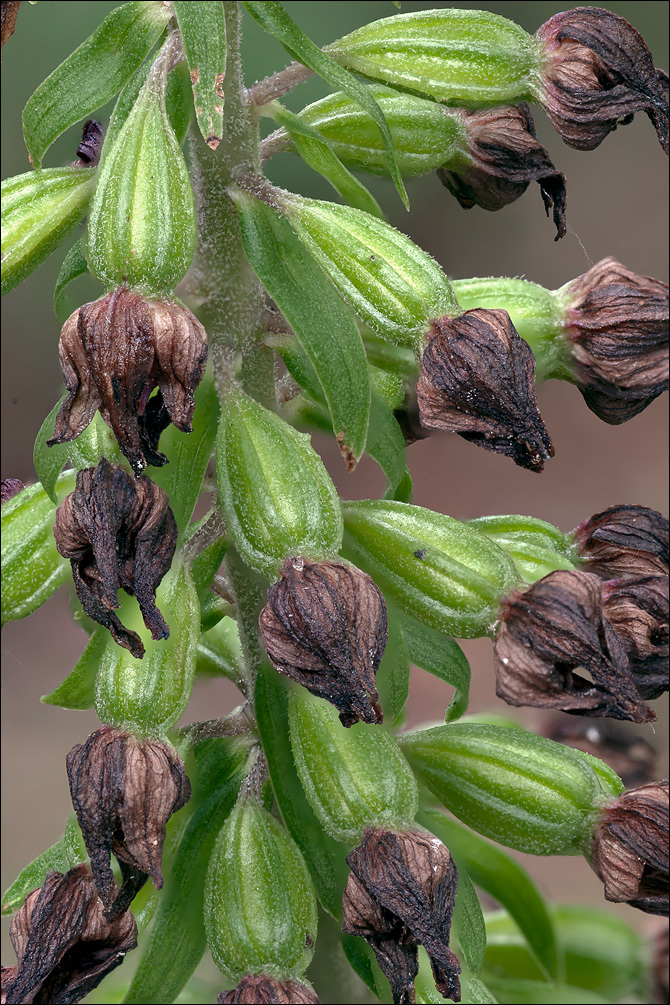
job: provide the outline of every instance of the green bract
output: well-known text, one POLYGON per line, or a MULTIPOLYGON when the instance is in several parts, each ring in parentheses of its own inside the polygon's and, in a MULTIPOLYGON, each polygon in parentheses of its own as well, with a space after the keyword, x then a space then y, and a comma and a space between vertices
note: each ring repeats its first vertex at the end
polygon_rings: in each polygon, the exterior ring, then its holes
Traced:
POLYGON ((276 415, 241 393, 227 395, 217 440, 217 471, 221 504, 235 546, 250 566, 273 575, 289 555, 300 555, 317 560, 332 556, 338 550, 342 537, 342 524, 337 493, 323 463, 311 446, 309 436, 295 430, 276 415))
POLYGON ((420 777, 447 809, 473 829, 505 845, 530 854, 549 855, 581 855, 590 842, 593 828, 593 817, 604 797, 597 776, 585 760, 570 748, 522 730, 471 723, 458 723, 412 732, 402 739, 402 748, 420 777))
POLYGON ((210 148, 216 149, 223 135, 223 85, 226 61, 226 43, 224 13, 221 3, 201 2, 180 2, 176 0, 172 5, 176 18, 189 68, 198 125, 204 140, 210 148))
POLYGON ((456 316, 459 310, 448 280, 437 263, 403 234, 384 222, 358 209, 327 202, 291 197, 282 206, 299 237, 339 291, 365 323, 380 337, 398 344, 422 347, 432 317, 456 316))
POLYGON ((283 826, 255 802, 243 796, 231 813, 219 836, 210 861, 205 888, 205 925, 210 949, 216 963, 226 976, 235 981, 250 973, 262 973, 286 979, 301 976, 312 957, 317 927, 316 899, 308 871, 299 850, 283 826))
POLYGON ((462 638, 478 637, 487 634, 496 618, 500 603, 518 581, 518 575, 511 558, 491 540, 470 526, 450 517, 418 506, 393 501, 368 500, 342 503, 348 542, 352 549, 371 570, 377 582, 391 593, 398 605, 414 618, 450 635, 462 638))
POLYGON ((95 169, 64 167, 33 171, 9 178, 2 182, 2 295, 15 288, 49 256, 83 218, 95 184, 95 169))
POLYGON ((413 775, 394 738, 382 727, 359 723, 347 729, 343 726, 333 705, 302 690, 290 693, 289 712, 291 743, 297 771, 310 804, 322 826, 336 839, 352 843, 357 842, 366 827, 384 827, 395 828, 410 825, 418 808, 417 788, 413 775))
POLYGON ((530 517, 516 515, 483 517, 468 521, 469 526, 474 527, 493 540, 511 556, 524 582, 533 583, 557 569, 572 570, 576 568, 570 560, 570 544, 566 537, 559 529, 544 521, 530 517))
POLYGON ((532 98, 539 87, 539 48, 535 40, 517 24, 487 11, 450 9, 423 11, 393 16, 367 24, 325 48, 342 65, 364 76, 447 104, 472 108, 515 103, 532 98))
POLYGON ((171 292, 187 271, 192 259, 196 236, 193 197, 186 164, 166 110, 166 87, 170 51, 164 49, 152 68, 145 84, 123 126, 110 149, 104 149, 94 198, 91 205, 88 246, 90 267, 109 290, 124 284, 150 294, 171 292))

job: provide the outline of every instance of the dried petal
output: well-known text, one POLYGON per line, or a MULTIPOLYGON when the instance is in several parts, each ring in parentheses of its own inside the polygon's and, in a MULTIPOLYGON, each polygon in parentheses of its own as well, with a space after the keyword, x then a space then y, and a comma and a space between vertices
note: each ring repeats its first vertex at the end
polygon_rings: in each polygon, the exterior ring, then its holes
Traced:
POLYGON ((534 471, 541 471, 545 460, 554 455, 554 449, 540 416, 535 395, 535 361, 530 347, 517 333, 506 310, 474 309, 453 320, 447 318, 433 320, 428 343, 423 354, 417 392, 421 422, 424 427, 441 429, 454 432, 484 448, 511 457, 515 463, 534 471))
POLYGON ((95 167, 99 162, 105 135, 105 130, 102 124, 95 120, 89 120, 83 125, 82 140, 77 148, 76 152, 78 159, 77 164, 83 166, 91 166, 95 167))
POLYGON ((91 860, 91 867, 99 894, 105 906, 105 916, 112 919, 124 911, 150 875, 157 889, 163 886, 161 863, 167 820, 190 799, 191 789, 181 761, 172 748, 156 740, 140 740, 128 733, 109 726, 103 726, 82 743, 74 747, 67 756, 67 770, 73 804, 91 860), (122 888, 118 893, 110 862, 111 852, 118 858, 124 880, 122 888))
POLYGON ((591 573, 558 571, 549 574, 522 593, 515 593, 504 601, 495 646, 496 694, 511 705, 556 708, 579 715, 603 716, 639 722, 652 721, 656 717, 641 701, 621 641, 602 613, 601 581, 591 573), (575 672, 580 666, 592 676, 592 682, 575 672))
POLYGON ((417 945, 422 943, 430 958, 437 988, 445 998, 460 1002, 459 961, 448 946, 457 884, 457 870, 446 847, 432 835, 419 831, 391 831, 366 829, 362 843, 346 858, 351 870, 343 898, 344 920, 342 930, 346 933, 364 937, 372 947, 382 970, 390 981, 394 1003, 414 1002, 414 979, 418 970, 417 945))
POLYGON ((383 714, 379 706, 375 678, 387 641, 387 611, 382 593, 370 577, 356 568, 337 562, 310 562, 302 558, 288 558, 284 566, 281 580, 268 590, 268 602, 261 613, 259 621, 264 644, 274 668, 306 687, 311 693, 330 701, 339 711, 344 726, 350 726, 359 720, 369 723, 382 722, 383 714))
POLYGON ((524 193, 531 181, 538 181, 547 214, 553 206, 553 217, 557 232, 556 241, 566 234, 565 211, 566 197, 565 176, 555 168, 545 148, 537 141, 535 129, 529 106, 524 102, 517 106, 493 108, 475 112, 461 111, 461 118, 466 130, 470 163, 461 163, 457 169, 442 167, 437 170, 438 177, 465 209, 478 205, 487 210, 495 211, 515 201, 524 193))
POLYGON ((312 990, 296 980, 280 980, 275 977, 259 975, 244 977, 234 990, 221 993, 216 1000, 221 1005, 292 1005, 319 1005, 319 1000, 312 990))
POLYGON ((2 0, 0 7, 0 47, 4 47, 5 44, 15 31, 17 17, 20 4, 20 0, 2 0))
POLYGON ((69 394, 59 413, 50 445, 75 439, 88 426, 97 408, 114 431, 120 448, 139 476, 147 464, 162 466, 167 460, 157 450, 160 433, 172 421, 181 431, 190 432, 194 405, 193 392, 203 376, 207 357, 206 335, 202 326, 185 307, 170 302, 148 301, 140 295, 121 288, 94 302, 83 306, 73 313, 63 326, 59 348, 61 370, 69 394), (157 386, 160 392, 150 400, 150 395, 157 386))
POLYGON ((663 72, 655 69, 650 51, 641 36, 628 21, 608 10, 592 7, 581 7, 556 14, 535 33, 545 52, 545 65, 543 75, 544 95, 542 103, 554 126, 567 144, 578 149, 592 150, 621 122, 630 122, 635 112, 645 111, 655 126, 661 144, 668 153, 668 101, 663 72))
POLYGON ((615 630, 627 654, 638 692, 645 699, 656 699, 669 690, 669 602, 668 590, 669 582, 667 576, 654 576, 621 581, 617 580, 605 582, 602 587, 604 615, 615 630))
POLYGON ((146 626, 154 639, 168 638, 169 628, 155 605, 155 591, 171 564, 177 537, 176 523, 164 490, 144 477, 135 480, 121 468, 103 458, 95 468, 78 471, 74 492, 65 499, 57 511, 53 530, 58 552, 71 560, 75 588, 84 612, 98 623, 108 628, 116 642, 139 659, 144 655, 144 647, 138 635, 123 626, 113 611, 119 607, 118 588, 136 597, 146 626))
POLYGON ((641 785, 654 779, 658 757, 655 748, 641 736, 631 734, 625 727, 621 727, 610 720, 601 720, 597 723, 574 719, 561 718, 551 722, 548 729, 544 730, 544 735, 553 740, 585 752, 606 762, 621 778, 627 788, 641 785))
POLYGON ((612 507, 589 518, 574 531, 573 535, 581 561, 588 569, 605 579, 663 575, 669 575, 669 559, 670 526, 667 519, 660 513, 646 507, 629 505, 612 507))
POLYGON ((14 478, 9 478, 1 480, 1 494, 0 498, 2 503, 10 500, 24 488, 24 484, 21 480, 14 478))
POLYGON ((669 898, 668 863, 669 847, 669 813, 668 780, 651 783, 626 792, 604 808, 595 829, 591 850, 591 866, 605 884, 605 899, 616 902, 626 902, 648 913, 668 916, 669 898))
POLYGON ((111 922, 106 919, 91 874, 83 864, 65 874, 50 872, 41 888, 31 893, 12 922, 10 936, 18 958, 18 965, 13 978, 9 975, 6 1000, 9 1005, 24 1003, 75 1003, 81 1001, 110 972, 123 962, 124 954, 137 946, 137 929, 133 916, 128 912, 111 922))

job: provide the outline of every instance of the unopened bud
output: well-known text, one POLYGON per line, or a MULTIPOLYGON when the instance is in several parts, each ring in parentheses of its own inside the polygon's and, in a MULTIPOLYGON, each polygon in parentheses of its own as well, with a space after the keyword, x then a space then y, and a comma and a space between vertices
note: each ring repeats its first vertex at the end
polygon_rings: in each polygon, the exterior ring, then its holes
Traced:
POLYGON ((313 991, 301 982, 294 980, 281 980, 275 977, 259 975, 244 977, 234 990, 221 993, 217 999, 218 1005, 319 1005, 319 1000, 313 991))
POLYGON ((623 505, 612 507, 589 518, 572 533, 578 555, 583 566, 606 580, 633 577, 669 575, 669 534, 670 528, 667 518, 657 511, 641 506, 623 505))
POLYGON ((545 576, 550 572, 561 569, 574 570, 571 553, 570 539, 554 526, 536 518, 518 515, 503 515, 499 516, 487 516, 467 521, 470 525, 493 540, 512 558, 521 577, 528 583, 533 583, 545 576))
POLYGON ((604 615, 615 630, 627 654, 638 693, 645 699, 655 699, 668 691, 669 625, 669 585, 667 575, 605 582, 602 586, 604 615))

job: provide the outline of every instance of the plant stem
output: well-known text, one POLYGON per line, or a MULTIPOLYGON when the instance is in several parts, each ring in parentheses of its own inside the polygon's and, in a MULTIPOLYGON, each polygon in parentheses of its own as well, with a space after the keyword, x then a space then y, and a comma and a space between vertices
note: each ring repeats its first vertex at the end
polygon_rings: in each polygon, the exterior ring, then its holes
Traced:
POLYGON ((254 106, 262 106, 284 95, 293 88, 306 80, 313 75, 313 71, 299 63, 293 62, 282 70, 265 78, 251 87, 248 92, 250 104, 254 106))

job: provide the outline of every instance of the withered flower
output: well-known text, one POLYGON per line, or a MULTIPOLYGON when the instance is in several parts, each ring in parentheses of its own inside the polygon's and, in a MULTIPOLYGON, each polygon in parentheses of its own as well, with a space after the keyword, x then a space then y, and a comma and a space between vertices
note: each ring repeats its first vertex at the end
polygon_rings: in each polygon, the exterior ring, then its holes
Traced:
POLYGON ((668 285, 658 280, 633 273, 611 257, 602 260, 564 289, 566 307, 564 329, 569 342, 576 383, 590 409, 608 424, 620 424, 637 415, 668 387, 668 340, 669 326, 668 285))
POLYGON ((619 726, 610 720, 602 719, 596 723, 572 718, 568 719, 561 717, 544 729, 543 734, 553 740, 585 752, 606 762, 621 778, 627 788, 641 785, 654 779, 656 774, 657 754, 655 748, 640 735, 631 735, 629 728, 619 726))
POLYGON ((5 44, 14 33, 20 4, 20 0, 2 0, 0 7, 0 47, 4 47, 5 44))
POLYGON ((478 205, 487 210, 495 211, 515 201, 524 193, 532 180, 539 184, 547 215, 553 207, 553 218, 557 231, 556 241, 565 235, 566 184, 564 175, 555 168, 546 150, 537 140, 534 124, 528 104, 522 103, 516 106, 492 108, 474 112, 460 112, 468 143, 468 154, 457 169, 441 167, 436 172, 440 180, 457 199, 462 207, 469 208, 478 205))
POLYGON ((416 388, 421 422, 424 427, 441 429, 457 433, 465 439, 491 451, 511 457, 516 464, 538 472, 542 470, 545 460, 553 456, 554 449, 539 412, 535 395, 535 360, 530 347, 518 334, 506 311, 478 308, 453 319, 433 319, 421 363, 421 374, 416 388))
POLYGON ((640 723, 655 720, 655 714, 643 704, 630 668, 624 647, 603 613, 601 582, 596 576, 586 572, 556 571, 539 580, 523 593, 514 593, 503 602, 501 619, 494 646, 497 695, 511 705, 555 708, 575 714, 628 720, 640 723), (591 681, 575 672, 581 667, 591 675, 591 681))
POLYGON ((9 973, 2 973, 7 1005, 25 1003, 42 1003, 46 1005, 79 1002, 102 981, 105 976, 122 963, 125 954, 137 946, 137 926, 130 911, 110 922, 106 919, 91 874, 83 864, 64 874, 54 871, 48 874, 42 887, 31 893, 13 920, 10 929, 10 937, 18 958, 17 968, 6 968, 9 973))
POLYGON ((368 723, 382 722, 383 714, 377 702, 376 675, 387 641, 387 611, 382 593, 370 577, 356 568, 339 562, 311 562, 303 558, 289 558, 285 563, 280 581, 268 590, 268 602, 261 612, 259 621, 262 638, 271 662, 276 669, 307 688, 310 692, 331 702, 338 709, 342 723, 349 727, 359 720, 368 723))
POLYGON ((60 364, 68 396, 57 417, 54 435, 47 445, 70 441, 79 436, 91 421, 97 408, 114 432, 120 447, 138 476, 147 464, 162 466, 167 460, 157 449, 161 432, 171 421, 180 430, 189 433, 195 404, 193 394, 203 375, 207 357, 207 343, 204 328, 187 308, 172 302, 148 300, 137 293, 121 288, 92 303, 86 304, 73 313, 62 328, 59 347, 60 364), (149 397, 156 386, 159 393, 149 397))
POLYGON ((145 477, 135 480, 121 468, 103 458, 96 467, 77 472, 75 491, 63 501, 56 514, 53 531, 58 552, 71 560, 75 588, 84 612, 95 621, 108 629, 117 643, 130 651, 135 658, 143 658, 144 647, 138 635, 123 626, 114 612, 119 606, 118 588, 136 597, 146 626, 154 639, 168 638, 169 628, 155 605, 156 588, 170 567, 176 544, 177 528, 165 491, 145 477))
POLYGON ((99 162, 105 135, 105 130, 101 123, 95 120, 89 120, 84 123, 82 134, 82 139, 76 151, 78 159, 77 166, 90 166, 95 167, 99 162))
POLYGON ((581 7, 555 14, 535 33, 543 48, 545 62, 542 80, 544 93, 542 103, 554 126, 567 144, 578 149, 593 150, 619 124, 629 123, 637 111, 646 112, 656 129, 661 146, 667 153, 669 136, 666 75, 654 67, 652 56, 643 39, 628 21, 608 10, 595 7, 581 7))
POLYGON ((319 1000, 313 991, 297 980, 281 980, 277 978, 262 975, 244 977, 234 990, 219 994, 217 999, 218 1005, 294 1005, 319 1005, 319 1000))
POLYGON ((669 813, 668 780, 650 783, 624 793, 604 807, 597 822, 590 852, 590 864, 605 886, 605 899, 615 902, 626 902, 648 913, 668 916, 669 905, 669 886, 668 867, 669 845, 669 813))
POLYGON ((112 919, 125 911, 138 891, 150 876, 157 890, 163 887, 161 867, 167 820, 189 801, 191 788, 182 763, 175 751, 162 742, 150 739, 140 740, 128 733, 110 726, 103 726, 69 752, 66 763, 72 801, 90 858, 93 877, 107 917, 112 919), (118 860, 123 878, 122 889, 118 891, 110 864, 112 852, 118 860))
POLYGON ((612 507, 591 517, 576 528, 572 535, 582 564, 605 580, 620 578, 669 575, 670 526, 668 520, 660 513, 646 507, 630 505, 612 507))
POLYGON ((627 654, 637 691, 645 699, 656 699, 669 690, 669 582, 667 576, 654 576, 621 581, 615 580, 603 583, 602 587, 604 615, 615 630, 627 654))
POLYGON ((20 492, 25 487, 24 484, 21 480, 14 478, 9 478, 7 479, 2 479, 0 487, 1 491, 1 495, 0 498, 2 503, 7 502, 20 492))
POLYGON ((374 951, 380 967, 390 981, 394 1003, 410 1003, 414 1001, 414 980, 418 971, 418 944, 422 944, 429 955, 437 988, 444 997, 456 1002, 460 1001, 459 961, 448 945, 457 885, 457 871, 447 848, 434 836, 418 830, 396 831, 367 829, 361 844, 346 858, 351 870, 344 893, 343 904, 344 915, 343 932, 365 938, 374 951))

